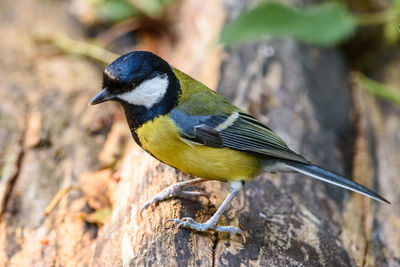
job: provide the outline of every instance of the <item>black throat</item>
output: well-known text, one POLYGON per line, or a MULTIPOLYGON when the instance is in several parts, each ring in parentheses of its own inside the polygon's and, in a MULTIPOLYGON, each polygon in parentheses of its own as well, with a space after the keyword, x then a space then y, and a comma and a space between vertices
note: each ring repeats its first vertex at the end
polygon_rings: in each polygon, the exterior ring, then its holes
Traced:
POLYGON ((141 144, 137 135, 137 129, 147 122, 155 119, 160 116, 167 114, 178 104, 178 100, 181 90, 179 82, 177 78, 171 69, 170 73, 167 73, 169 82, 168 87, 164 96, 160 101, 150 108, 142 106, 130 104, 124 101, 120 102, 124 109, 127 120, 129 126, 134 139, 141 147, 141 144))

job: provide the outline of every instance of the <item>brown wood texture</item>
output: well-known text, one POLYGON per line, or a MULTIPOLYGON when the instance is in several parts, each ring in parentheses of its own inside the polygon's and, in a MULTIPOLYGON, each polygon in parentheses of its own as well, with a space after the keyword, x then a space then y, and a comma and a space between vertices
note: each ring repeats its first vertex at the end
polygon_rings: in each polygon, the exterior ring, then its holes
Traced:
MULTIPOLYGON (((210 49, 226 15, 229 20, 244 8, 244 1, 225 1, 223 6, 215 1, 184 1, 182 5, 193 12, 181 16, 186 26, 177 23, 176 28, 193 27, 195 41, 177 40, 175 54, 165 55, 179 67, 213 87, 218 87, 219 92, 237 105, 247 110, 277 132, 294 149, 315 163, 345 175, 380 192, 392 205, 379 204, 366 198, 296 174, 265 174, 247 183, 220 220, 220 224, 237 226, 244 230, 248 242, 243 243, 240 237, 213 233, 197 233, 171 226, 166 220, 177 217, 193 216, 197 221, 205 221, 214 213, 228 193, 229 185, 211 180, 195 188, 209 194, 208 198, 169 200, 139 214, 140 208, 150 197, 176 181, 191 178, 153 159, 134 144, 120 109, 115 104, 104 104, 98 107, 88 107, 87 103, 100 88, 102 67, 85 58, 57 53, 49 46, 35 44, 34 31, 63 32, 76 39, 83 36, 59 1, 5 1, 0 2, 0 34, 2 42, 0 59, 0 266, 308 266, 400 266, 400 185, 399 181, 400 169, 400 110, 398 106, 376 99, 357 86, 352 85, 346 60, 339 50, 313 47, 288 40, 271 41, 219 51, 210 49), (84 221, 84 214, 112 206, 112 212, 103 226, 84 221), (47 217, 44 210, 57 191, 70 185, 81 187, 68 193, 47 217)), ((398 69, 400 53, 381 63, 377 77, 399 89, 398 69)))

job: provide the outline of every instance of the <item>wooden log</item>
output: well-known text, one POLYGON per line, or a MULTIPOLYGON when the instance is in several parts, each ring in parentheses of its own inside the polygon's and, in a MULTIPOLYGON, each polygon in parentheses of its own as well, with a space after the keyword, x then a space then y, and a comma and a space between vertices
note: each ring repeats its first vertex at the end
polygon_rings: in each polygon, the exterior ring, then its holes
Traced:
MULTIPOLYGON (((220 65, 218 91, 234 103, 247 110, 277 132, 291 147, 315 163, 345 175, 378 191, 394 204, 383 205, 300 175, 292 174, 277 175, 265 174, 249 182, 221 218, 220 224, 237 226, 244 230, 248 241, 244 244, 240 237, 213 233, 199 233, 173 227, 166 221, 171 218, 191 216, 200 221, 206 221, 216 210, 228 193, 229 185, 211 180, 195 188, 210 195, 196 199, 174 199, 145 210, 141 219, 139 212, 141 206, 152 196, 174 182, 191 178, 157 161, 133 144, 120 110, 114 105, 104 105, 96 109, 87 107, 88 102, 98 89, 101 77, 99 69, 86 59, 48 53, 39 46, 26 46, 33 40, 25 34, 27 26, 45 24, 53 31, 62 29, 72 36, 79 36, 65 10, 59 9, 60 2, 26 1, 1 1, 0 9, 16 16, 0 16, 0 32, 2 39, 0 78, 0 207, 2 215, 0 222, 0 266, 143 266, 223 266, 227 265, 272 266, 292 265, 315 266, 396 266, 400 264, 400 253, 398 228, 400 215, 398 208, 400 186, 398 182, 400 141, 398 131, 400 123, 398 107, 376 99, 350 83, 348 66, 341 52, 335 49, 317 48, 285 39, 227 49, 220 65), (113 211, 103 226, 85 222, 83 213, 111 206, 113 211), (79 185, 83 191, 71 191, 46 218, 43 212, 58 189, 79 185)), ((216 75, 207 81, 209 61, 213 70, 218 69, 220 53, 214 51, 196 59, 192 66, 187 61, 180 67, 215 88, 216 75)), ((177 57, 181 61, 200 47, 208 47, 211 37, 202 34, 191 46, 180 43, 177 57)), ((395 86, 400 86, 396 74, 398 60, 394 57, 390 62, 381 64, 381 79, 395 86)), ((238 0, 225 2, 224 10, 229 19, 238 14, 246 5, 238 0)), ((212 11, 192 13, 201 16, 191 20, 213 18, 223 21, 215 6, 212 11)), ((197 1, 186 0, 184 4, 195 10, 197 1)), ((221 25, 217 23, 212 34, 217 34, 221 25)))

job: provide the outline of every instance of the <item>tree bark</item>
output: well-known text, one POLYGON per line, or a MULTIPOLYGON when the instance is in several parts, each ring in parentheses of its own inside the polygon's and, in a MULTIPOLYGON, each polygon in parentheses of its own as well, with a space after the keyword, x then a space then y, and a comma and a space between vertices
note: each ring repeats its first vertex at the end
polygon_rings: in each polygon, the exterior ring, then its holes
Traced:
MULTIPOLYGON (((85 58, 56 54, 47 47, 33 45, 33 38, 25 31, 33 24, 48 31, 62 30, 77 39, 82 36, 58 2, 32 1, 2 1, 0 10, 7 10, 8 16, 0 16, 0 32, 3 42, 0 59, 0 123, 0 214, 0 266, 226 266, 279 266, 288 265, 311 266, 400 266, 400 235, 398 229, 400 221, 399 173, 400 123, 399 108, 370 96, 362 89, 350 83, 349 68, 341 52, 332 48, 318 48, 286 39, 269 41, 228 49, 222 52, 210 51, 192 60, 188 56, 201 48, 209 47, 212 38, 208 34, 199 35, 194 43, 179 42, 176 54, 169 59, 184 70, 213 87, 216 83, 215 73, 208 81, 209 69, 219 68, 218 92, 265 123, 283 138, 291 148, 316 164, 344 175, 377 191, 391 201, 392 205, 379 204, 366 198, 297 174, 265 174, 247 183, 221 218, 220 224, 239 227, 245 232, 247 243, 242 242, 240 237, 214 233, 198 233, 174 227, 166 222, 172 218, 193 217, 198 221, 206 221, 217 209, 229 192, 229 184, 211 180, 196 187, 210 196, 196 199, 171 199, 149 208, 140 216, 140 207, 152 196, 174 182, 192 178, 154 159, 134 144, 120 109, 115 105, 103 105, 99 108, 87 107, 89 100, 99 89, 102 70, 85 58), (79 184, 80 190, 72 190, 47 217, 42 212, 59 189, 79 184), (83 221, 84 214, 112 206, 112 211, 103 226, 83 221)), ((215 7, 201 12, 186 13, 186 21, 207 21, 210 17, 219 22, 207 24, 214 38, 222 24, 223 10, 229 21, 246 7, 244 1, 227 1, 221 6, 212 0, 206 2, 215 7)), ((381 64, 379 78, 399 88, 400 82, 394 74, 399 61, 398 56, 381 64)), ((196 1, 186 0, 181 4, 198 11, 196 1)))

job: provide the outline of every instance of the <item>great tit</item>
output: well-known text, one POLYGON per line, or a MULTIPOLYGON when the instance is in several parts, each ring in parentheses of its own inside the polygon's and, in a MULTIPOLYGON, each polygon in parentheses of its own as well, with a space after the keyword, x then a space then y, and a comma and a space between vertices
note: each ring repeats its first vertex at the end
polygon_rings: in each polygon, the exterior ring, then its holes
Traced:
POLYGON ((218 180, 230 183, 231 191, 214 215, 206 223, 198 223, 193 218, 171 219, 174 224, 197 231, 212 230, 244 235, 241 229, 230 226, 217 226, 218 220, 234 197, 242 188, 244 183, 264 172, 296 172, 360 193, 378 201, 389 202, 374 192, 337 174, 318 167, 290 149, 279 136, 252 116, 235 106, 200 82, 171 66, 164 60, 151 52, 143 51, 134 51, 120 57, 106 67, 103 76, 103 88, 90 102, 92 106, 109 100, 118 101, 123 107, 131 132, 136 143, 155 158, 185 173, 200 177, 195 179, 178 183, 167 188, 151 199, 143 206, 142 210, 150 205, 171 197, 190 196, 201 195, 193 191, 184 191, 185 187, 206 181, 202 179, 218 180))

